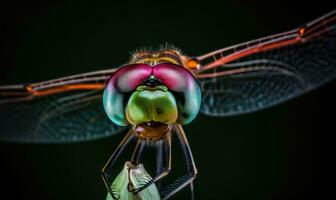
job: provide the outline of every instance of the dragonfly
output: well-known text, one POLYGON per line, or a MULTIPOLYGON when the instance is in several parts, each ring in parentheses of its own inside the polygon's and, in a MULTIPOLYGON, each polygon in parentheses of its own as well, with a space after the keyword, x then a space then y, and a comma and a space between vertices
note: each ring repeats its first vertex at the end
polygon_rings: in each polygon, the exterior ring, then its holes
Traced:
POLYGON ((193 182, 197 174, 197 170, 189 143, 182 126, 191 123, 199 112, 207 116, 222 117, 235 116, 258 111, 287 101, 319 87, 336 78, 336 9, 325 15, 291 30, 220 49, 200 56, 188 56, 175 47, 168 46, 155 50, 143 49, 135 52, 127 63, 120 67, 73 75, 41 82, 0 86, 0 140, 7 142, 42 143, 62 143, 87 141, 112 136, 118 133, 127 132, 102 171, 103 180, 112 199, 119 199, 111 186, 115 178, 111 175, 116 171, 115 164, 132 141, 136 142, 129 165, 140 165, 142 156, 145 145, 155 144, 158 154, 156 160, 159 170, 153 177, 147 178, 140 187, 127 189, 135 195, 154 184, 158 183, 171 172, 172 143, 171 137, 176 137, 183 151, 187 169, 184 176, 180 177, 168 187, 159 190, 161 199, 167 199, 188 186, 193 194, 193 182))

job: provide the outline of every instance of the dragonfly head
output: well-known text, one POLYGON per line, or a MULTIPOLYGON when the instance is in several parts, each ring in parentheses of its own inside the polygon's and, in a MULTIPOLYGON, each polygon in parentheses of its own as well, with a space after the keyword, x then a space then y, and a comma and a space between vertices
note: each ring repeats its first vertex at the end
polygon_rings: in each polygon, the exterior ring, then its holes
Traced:
POLYGON ((195 118, 199 111, 201 102, 201 93, 199 85, 191 72, 180 65, 172 62, 162 63, 158 61, 160 63, 134 63, 120 68, 110 79, 104 91, 103 101, 105 110, 110 119, 118 125, 123 126, 132 125, 139 138, 147 140, 157 140, 163 137, 171 129, 171 125, 175 123, 182 124, 186 124, 190 122, 195 118))

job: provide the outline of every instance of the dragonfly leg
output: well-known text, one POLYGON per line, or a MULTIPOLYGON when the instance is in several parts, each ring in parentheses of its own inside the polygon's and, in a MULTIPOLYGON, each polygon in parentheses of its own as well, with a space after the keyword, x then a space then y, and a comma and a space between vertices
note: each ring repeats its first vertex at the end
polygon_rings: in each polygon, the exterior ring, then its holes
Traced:
POLYGON ((145 144, 145 141, 138 139, 136 146, 133 152, 132 158, 131 159, 131 163, 136 166, 137 165, 140 163, 141 154, 142 154, 145 144))
POLYGON ((149 186, 154 183, 155 183, 161 179, 168 175, 171 169, 171 136, 169 133, 165 139, 161 141, 158 141, 159 148, 162 148, 163 151, 165 156, 163 157, 161 161, 157 161, 157 162, 161 162, 166 166, 162 169, 158 171, 160 172, 149 181, 142 186, 138 188, 130 190, 129 191, 134 193, 135 194, 136 194, 149 186))
POLYGON ((197 170, 193 157, 188 141, 181 125, 175 125, 174 128, 175 132, 176 132, 181 145, 186 159, 187 165, 187 174, 179 178, 173 183, 169 185, 161 191, 161 196, 163 196, 162 200, 166 200, 167 199, 177 192, 185 187, 189 184, 191 193, 191 199, 194 200, 194 189, 193 180, 196 178, 197 170))
MULTIPOLYGON (((157 145, 156 156, 156 173, 159 174, 162 170, 163 172, 163 166, 165 166, 167 165, 165 161, 167 161, 167 159, 164 160, 164 158, 168 158, 166 148, 164 148, 164 144, 161 144, 165 141, 158 141, 161 143, 157 145)), ((156 184, 157 189, 160 190, 161 186, 161 184, 162 183, 158 182, 156 184)))
POLYGON ((115 200, 119 199, 115 194, 113 190, 113 185, 112 188, 108 181, 111 175, 110 174, 112 168, 118 158, 122 152, 123 152, 130 142, 135 136, 132 129, 129 130, 129 131, 118 146, 117 148, 112 155, 109 160, 106 164, 102 170, 102 176, 104 183, 108 190, 112 198, 115 200))

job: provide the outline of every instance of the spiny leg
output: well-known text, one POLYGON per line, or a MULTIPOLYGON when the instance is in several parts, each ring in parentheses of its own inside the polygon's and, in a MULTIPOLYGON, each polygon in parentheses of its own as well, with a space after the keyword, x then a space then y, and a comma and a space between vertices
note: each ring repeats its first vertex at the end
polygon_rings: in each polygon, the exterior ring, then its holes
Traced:
POLYGON ((179 178, 172 184, 168 185, 162 192, 161 190, 161 195, 163 196, 162 200, 166 200, 167 199, 180 190, 189 184, 190 184, 191 196, 192 199, 194 199, 193 184, 193 180, 196 178, 197 170, 192 154, 188 141, 181 125, 175 125, 173 128, 177 134, 178 138, 183 149, 187 164, 187 168, 188 172, 187 174, 179 178))
POLYGON ((132 129, 130 129, 117 148, 112 155, 109 160, 103 168, 102 171, 102 175, 104 183, 108 190, 111 196, 114 200, 118 199, 120 199, 115 196, 113 191, 112 191, 111 187, 108 183, 109 174, 109 170, 111 170, 112 166, 113 166, 120 155, 125 149, 128 145, 129 143, 135 136, 132 129))
MULTIPOLYGON (((156 173, 159 174, 163 171, 164 171, 164 166, 167 166, 169 161, 169 157, 168 152, 169 154, 168 148, 168 144, 166 140, 160 140, 159 142, 158 140, 156 147, 157 145, 156 152, 156 173)), ((156 182, 157 189, 160 191, 161 186, 161 182, 159 181, 160 182, 156 182)))
MULTIPOLYGON (((187 167, 189 174, 189 175, 194 177, 193 179, 195 179, 196 178, 197 170, 193 157, 191 149, 188 141, 184 131, 181 125, 178 125, 178 136, 181 146, 182 144, 184 154, 187 161, 187 167)), ((195 199, 194 194, 194 184, 192 179, 191 181, 189 185, 190 185, 191 199, 193 200, 195 199)))
POLYGON ((131 162, 132 164, 136 166, 137 165, 140 163, 141 156, 143 151, 143 149, 145 145, 145 141, 138 139, 137 143, 132 155, 131 162))
POLYGON ((138 188, 129 191, 135 194, 136 194, 146 188, 152 184, 153 184, 164 177, 168 175, 171 169, 171 134, 169 133, 164 140, 165 140, 164 142, 162 141, 160 141, 159 145, 162 143, 164 147, 163 146, 165 153, 166 151, 165 156, 166 161, 164 162, 165 164, 165 166, 162 171, 160 169, 160 172, 149 181, 142 186, 138 188))

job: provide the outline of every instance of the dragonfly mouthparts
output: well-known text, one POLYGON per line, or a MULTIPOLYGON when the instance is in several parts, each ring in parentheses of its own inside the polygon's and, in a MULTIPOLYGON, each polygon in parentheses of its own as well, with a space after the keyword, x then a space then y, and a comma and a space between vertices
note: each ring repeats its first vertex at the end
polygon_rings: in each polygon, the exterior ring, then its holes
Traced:
POLYGON ((150 141, 155 141, 163 139, 171 129, 172 125, 154 121, 149 121, 140 124, 134 125, 133 128, 134 129, 136 134, 140 139, 150 141))
POLYGON ((144 81, 143 85, 150 86, 148 87, 153 87, 163 85, 163 83, 157 78, 153 75, 151 75, 148 79, 144 81))

